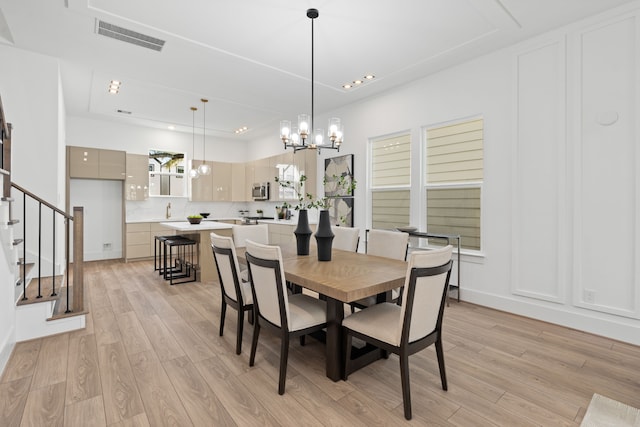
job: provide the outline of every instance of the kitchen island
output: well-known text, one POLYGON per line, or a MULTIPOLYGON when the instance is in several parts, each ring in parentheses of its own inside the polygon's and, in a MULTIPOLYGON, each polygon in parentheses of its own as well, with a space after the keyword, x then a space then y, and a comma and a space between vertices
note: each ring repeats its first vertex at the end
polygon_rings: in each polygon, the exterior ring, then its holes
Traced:
POLYGON ((165 222, 161 223, 162 226, 171 229, 176 230, 176 234, 184 235, 198 242, 198 268, 197 279, 203 282, 214 281, 218 280, 217 272, 210 244, 210 234, 212 231, 219 235, 232 237, 232 224, 210 220, 203 221, 199 224, 192 224, 187 221, 165 222))

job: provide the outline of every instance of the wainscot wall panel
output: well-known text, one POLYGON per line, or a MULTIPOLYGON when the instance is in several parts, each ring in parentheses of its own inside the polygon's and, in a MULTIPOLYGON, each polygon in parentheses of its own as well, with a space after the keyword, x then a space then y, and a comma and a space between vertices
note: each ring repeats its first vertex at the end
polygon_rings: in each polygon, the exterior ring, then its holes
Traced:
POLYGON ((583 31, 579 36, 580 60, 580 135, 576 140, 575 195, 576 199, 575 208, 576 227, 574 276, 575 304, 582 307, 635 318, 639 318, 638 299, 638 253, 639 231, 637 203, 640 195, 637 172, 640 165, 638 158, 638 47, 637 43, 638 27, 637 17, 623 17, 583 31))
POLYGON ((515 106, 517 113, 514 150, 513 173, 514 178, 513 211, 514 224, 512 261, 513 265, 512 293, 520 295, 564 304, 566 280, 566 263, 561 262, 567 237, 562 235, 565 206, 565 161, 566 139, 565 134, 566 110, 565 105, 566 69, 564 60, 566 51, 564 38, 536 46, 515 55, 515 106))

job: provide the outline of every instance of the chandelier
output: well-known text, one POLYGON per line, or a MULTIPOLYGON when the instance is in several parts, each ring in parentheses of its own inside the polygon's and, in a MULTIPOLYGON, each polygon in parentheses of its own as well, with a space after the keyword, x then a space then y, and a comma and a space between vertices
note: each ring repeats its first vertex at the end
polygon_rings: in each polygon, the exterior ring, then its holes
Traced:
POLYGON ((339 118, 331 118, 328 125, 327 140, 325 140, 323 128, 314 128, 314 19, 318 17, 319 13, 317 9, 311 8, 306 11, 307 17, 311 19, 311 115, 305 114, 299 114, 298 119, 297 128, 292 128, 290 120, 282 120, 280 124, 280 137, 284 145, 284 149, 293 148, 294 152, 308 148, 321 150, 322 149, 334 149, 339 151, 343 138, 343 132, 340 120, 339 118))

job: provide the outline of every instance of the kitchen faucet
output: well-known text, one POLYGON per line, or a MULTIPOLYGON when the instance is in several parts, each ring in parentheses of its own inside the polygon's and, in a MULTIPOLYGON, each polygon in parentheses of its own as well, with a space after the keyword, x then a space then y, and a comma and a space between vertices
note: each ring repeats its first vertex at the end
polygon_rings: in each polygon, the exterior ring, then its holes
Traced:
POLYGON ((171 216, 171 204, 170 201, 167 205, 166 210, 166 217, 168 220, 171 216))

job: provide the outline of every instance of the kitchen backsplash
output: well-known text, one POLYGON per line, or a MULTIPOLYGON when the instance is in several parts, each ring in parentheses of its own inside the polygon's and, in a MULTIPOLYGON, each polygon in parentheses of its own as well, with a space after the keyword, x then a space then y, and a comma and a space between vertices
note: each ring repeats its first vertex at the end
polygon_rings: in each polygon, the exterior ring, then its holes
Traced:
MULTIPOLYGON (((248 216, 257 216, 256 209, 262 209, 264 217, 276 217, 275 207, 282 204, 282 202, 273 202, 269 201, 261 202, 191 202, 187 198, 179 197, 152 197, 144 201, 126 201, 125 205, 126 215, 125 222, 154 221, 152 220, 166 219, 167 204, 171 204, 169 220, 186 220, 186 216, 206 212, 210 213, 210 218, 240 218, 239 210, 248 210, 248 216)), ((309 211, 309 220, 314 221, 318 215, 315 208, 309 211)), ((297 212, 293 210, 293 219, 297 218, 297 212)))

